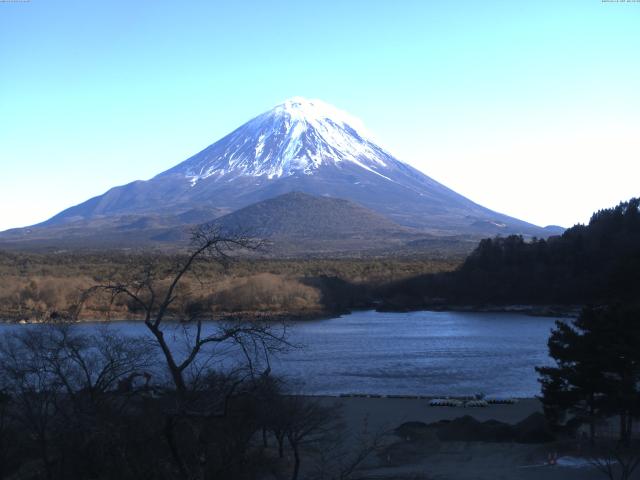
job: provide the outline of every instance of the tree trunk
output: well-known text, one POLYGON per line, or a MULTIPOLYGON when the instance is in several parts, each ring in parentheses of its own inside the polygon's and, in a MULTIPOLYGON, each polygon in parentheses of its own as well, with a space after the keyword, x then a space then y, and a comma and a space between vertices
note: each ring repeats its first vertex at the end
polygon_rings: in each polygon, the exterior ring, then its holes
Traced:
POLYGON ((592 393, 590 396, 589 414, 590 442, 591 447, 595 445, 596 427, 595 421, 594 402, 594 397, 592 393))
POLYGON ((53 479, 53 472, 51 466, 51 462, 49 458, 48 452, 48 448, 46 440, 41 440, 40 444, 41 455, 45 469, 46 475, 48 480, 53 479))
POLYGON ((166 359, 167 365, 177 390, 180 394, 187 391, 186 384, 183 377, 182 370, 179 369, 167 344, 164 338, 163 332, 158 328, 151 324, 146 324, 149 329, 156 338, 166 359))
POLYGON ((284 436, 282 435, 276 435, 276 437, 278 445, 278 451, 279 457, 281 460, 284 456, 284 436))
POLYGON ((175 441, 174 428, 175 424, 174 419, 170 416, 166 416, 165 421, 164 431, 164 435, 169 447, 172 456, 182 476, 185 480, 189 478, 188 472, 180 454, 175 441))
POLYGON ((297 480, 299 474, 300 462, 299 448, 297 442, 292 442, 294 443, 289 442, 291 443, 294 455, 294 467, 292 475, 292 480, 297 480))
POLYGON ((620 412, 620 441, 622 445, 627 446, 629 443, 629 437, 627 429, 627 413, 625 412, 620 412))

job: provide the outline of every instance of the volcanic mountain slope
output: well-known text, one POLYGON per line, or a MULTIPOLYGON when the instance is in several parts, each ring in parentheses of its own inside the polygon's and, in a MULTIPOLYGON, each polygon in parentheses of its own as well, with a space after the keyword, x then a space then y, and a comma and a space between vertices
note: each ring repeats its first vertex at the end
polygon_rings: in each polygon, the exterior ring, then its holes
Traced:
POLYGON ((313 195, 350 200, 383 215, 397 224, 419 229, 426 233, 438 235, 466 235, 481 236, 516 233, 541 236, 556 233, 484 208, 451 190, 397 159, 377 145, 358 120, 321 101, 293 98, 260 115, 187 160, 147 181, 138 181, 111 189, 105 193, 64 211, 28 231, 47 236, 47 230, 62 235, 64 230, 70 228, 89 230, 135 223, 130 218, 153 218, 153 223, 167 226, 193 223, 193 212, 210 212, 215 217, 282 194, 297 191, 313 195))

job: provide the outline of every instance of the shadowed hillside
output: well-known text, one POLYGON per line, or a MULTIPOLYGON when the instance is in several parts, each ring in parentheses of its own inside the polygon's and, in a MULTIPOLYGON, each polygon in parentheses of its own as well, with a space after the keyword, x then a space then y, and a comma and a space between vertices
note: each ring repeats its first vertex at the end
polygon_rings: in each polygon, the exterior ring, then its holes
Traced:
POLYGON ((513 236, 483 240, 457 271, 441 274, 429 274, 398 282, 388 287, 383 294, 387 307, 417 308, 436 304, 577 304, 624 300, 637 301, 637 289, 640 284, 640 199, 635 198, 616 207, 599 211, 593 215, 588 225, 577 225, 567 230, 562 236, 526 241, 520 236, 513 236))

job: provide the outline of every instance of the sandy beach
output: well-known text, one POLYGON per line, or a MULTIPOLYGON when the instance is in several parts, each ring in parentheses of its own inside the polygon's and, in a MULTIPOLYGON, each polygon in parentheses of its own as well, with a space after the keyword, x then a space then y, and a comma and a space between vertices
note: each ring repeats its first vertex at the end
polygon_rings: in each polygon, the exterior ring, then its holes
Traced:
MULTIPOLYGON (((388 436, 388 445, 382 453, 369 461, 362 473, 362 478, 372 479, 489 480, 504 479, 587 480, 603 478, 602 474, 580 459, 574 457, 559 443, 536 444, 441 441, 436 438, 419 441, 401 438, 393 433, 388 436), (548 454, 558 452, 558 464, 553 466, 547 464, 548 454)), ((416 421, 428 424, 442 420, 451 420, 467 415, 481 421, 496 420, 514 425, 536 412, 542 412, 541 402, 534 398, 521 399, 514 405, 492 405, 480 408, 464 407, 430 407, 428 399, 399 398, 327 397, 317 397, 324 404, 339 404, 350 432, 362 432, 364 424, 371 431, 392 431, 405 422, 416 421)))

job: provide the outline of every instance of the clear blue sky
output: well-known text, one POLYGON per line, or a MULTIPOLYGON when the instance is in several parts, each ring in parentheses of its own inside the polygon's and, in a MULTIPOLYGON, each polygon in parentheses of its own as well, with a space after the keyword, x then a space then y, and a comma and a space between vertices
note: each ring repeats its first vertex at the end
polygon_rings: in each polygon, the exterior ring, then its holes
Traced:
POLYGON ((110 188, 137 179, 147 179, 199 151, 254 116, 295 95, 323 99, 361 118, 371 132, 396 156, 479 203, 535 223, 568 225, 587 220, 592 211, 640 193, 640 3, 607 3, 596 0, 426 1, 389 0, 291 1, 32 0, 28 3, 0 3, 0 229, 32 224, 110 188))

